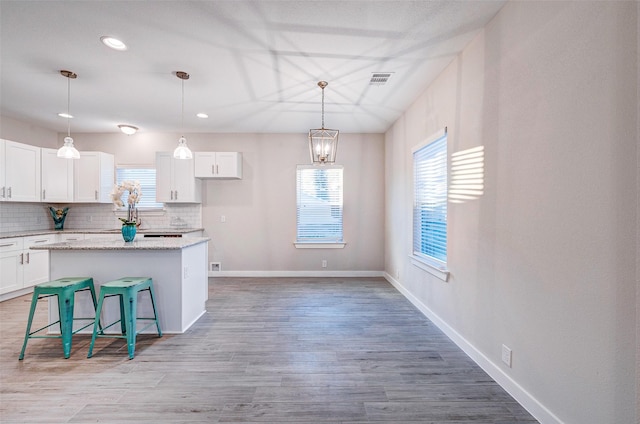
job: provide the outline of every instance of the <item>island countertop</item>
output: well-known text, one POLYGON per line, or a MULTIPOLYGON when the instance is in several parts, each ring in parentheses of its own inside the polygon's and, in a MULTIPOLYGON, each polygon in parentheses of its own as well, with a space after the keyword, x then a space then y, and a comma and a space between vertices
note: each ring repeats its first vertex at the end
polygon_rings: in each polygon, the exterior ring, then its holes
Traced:
POLYGON ((48 250, 52 251, 57 250, 172 250, 181 249, 209 241, 210 237, 174 237, 164 238, 145 238, 137 239, 132 242, 125 242, 122 240, 105 240, 95 239, 72 241, 55 243, 32 246, 31 249, 40 250, 48 250))

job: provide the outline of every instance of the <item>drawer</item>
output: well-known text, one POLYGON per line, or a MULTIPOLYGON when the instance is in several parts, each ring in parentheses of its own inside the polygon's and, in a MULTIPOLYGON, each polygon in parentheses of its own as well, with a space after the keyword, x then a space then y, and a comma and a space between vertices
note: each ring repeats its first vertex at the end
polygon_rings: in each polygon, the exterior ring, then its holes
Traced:
POLYGON ((0 239, 0 252, 8 252, 16 250, 22 250, 24 245, 22 236, 17 238, 8 238, 0 239))
POLYGON ((56 243, 56 234, 50 234, 48 235, 44 235, 24 237, 23 241, 25 250, 33 246, 45 244, 56 243))

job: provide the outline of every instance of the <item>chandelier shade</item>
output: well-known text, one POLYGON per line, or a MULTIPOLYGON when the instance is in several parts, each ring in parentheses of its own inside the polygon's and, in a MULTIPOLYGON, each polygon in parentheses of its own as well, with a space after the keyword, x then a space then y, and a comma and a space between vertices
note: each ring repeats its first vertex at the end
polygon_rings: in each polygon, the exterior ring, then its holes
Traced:
POLYGON ((339 130, 329 129, 324 128, 324 88, 329 84, 325 81, 321 81, 317 84, 322 90, 322 128, 309 130, 309 145, 310 157, 313 164, 318 164, 322 165, 327 164, 332 164, 335 162, 339 132, 339 130))
POLYGON ((57 157, 68 159, 79 159, 80 157, 79 151, 74 147, 73 140, 70 135, 70 121, 71 117, 70 110, 70 80, 77 78, 77 74, 73 72, 66 70, 61 70, 60 73, 63 76, 67 78, 68 87, 67 106, 67 110, 66 115, 68 131, 67 137, 64 138, 64 143, 62 147, 57 151, 57 157))

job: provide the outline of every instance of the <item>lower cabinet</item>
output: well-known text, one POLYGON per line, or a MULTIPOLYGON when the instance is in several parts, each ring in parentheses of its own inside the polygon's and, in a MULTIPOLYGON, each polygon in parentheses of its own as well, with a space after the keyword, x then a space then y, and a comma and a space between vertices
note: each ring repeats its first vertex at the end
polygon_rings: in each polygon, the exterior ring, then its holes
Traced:
POLYGON ((49 277, 49 250, 30 250, 30 247, 37 244, 44 244, 56 242, 56 234, 46 235, 0 239, 0 295, 31 287, 39 283, 48 281, 49 277))

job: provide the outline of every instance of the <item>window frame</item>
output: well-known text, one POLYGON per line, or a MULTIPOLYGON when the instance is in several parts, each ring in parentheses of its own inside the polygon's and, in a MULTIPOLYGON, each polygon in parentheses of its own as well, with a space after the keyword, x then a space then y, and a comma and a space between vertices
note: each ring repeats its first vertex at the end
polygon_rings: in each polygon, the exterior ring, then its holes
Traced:
POLYGON ((346 244, 344 241, 344 167, 341 165, 297 165, 296 170, 296 239, 293 246, 300 249, 319 248, 343 248, 346 244), (340 198, 341 202, 340 207, 340 240, 319 240, 299 238, 300 232, 300 218, 299 209, 300 201, 299 197, 300 193, 300 189, 299 185, 300 179, 300 172, 307 169, 320 170, 328 170, 335 169, 341 171, 340 182, 341 189, 340 198))
MULTIPOLYGON (((447 127, 428 137, 421 143, 412 149, 412 204, 410 210, 412 226, 410 248, 410 258, 413 265, 428 272, 446 282, 449 277, 449 270, 447 265, 448 257, 447 252, 449 231, 448 214, 449 165, 448 150, 448 132, 447 127), (445 239, 444 244, 444 259, 430 255, 421 249, 416 251, 417 237, 423 238, 424 233, 428 231, 426 224, 416 218, 417 208, 417 203, 422 199, 428 198, 433 201, 434 196, 440 206, 444 208, 444 213, 436 216, 440 217, 444 216, 445 223, 444 232, 445 239), (444 167, 444 171, 429 180, 419 182, 417 172, 417 160, 434 160, 439 155, 443 157, 437 167, 444 167), (418 193, 418 187, 432 187, 439 184, 434 179, 440 180, 444 177, 444 189, 439 188, 437 193, 418 193), (426 158, 417 158, 416 154, 424 153, 425 149, 434 148, 433 144, 444 141, 444 153, 441 146, 426 158)), ((421 173, 421 177, 428 178, 427 174, 421 173)), ((424 213, 424 209, 419 210, 424 213)))
MULTIPOLYGON (((157 171, 155 165, 151 164, 117 164, 115 168, 115 185, 119 185, 118 174, 118 169, 152 169, 157 171)), ((161 212, 164 213, 165 209, 164 203, 155 201, 155 206, 142 206, 138 205, 137 209, 141 212, 145 212, 145 214, 157 212, 161 212)), ((141 199, 144 200, 146 195, 148 197, 148 191, 143 186, 142 191, 142 195, 141 199)), ((121 208, 114 208, 115 212, 122 212, 126 214, 126 207, 121 208)), ((155 177, 151 180, 153 183, 155 188, 156 181, 155 177)), ((126 199, 122 199, 126 203, 126 199)))

